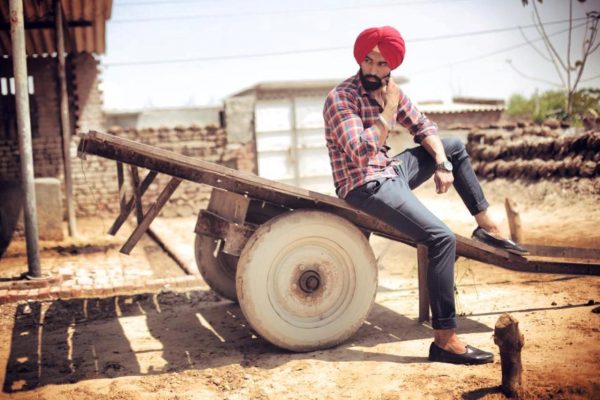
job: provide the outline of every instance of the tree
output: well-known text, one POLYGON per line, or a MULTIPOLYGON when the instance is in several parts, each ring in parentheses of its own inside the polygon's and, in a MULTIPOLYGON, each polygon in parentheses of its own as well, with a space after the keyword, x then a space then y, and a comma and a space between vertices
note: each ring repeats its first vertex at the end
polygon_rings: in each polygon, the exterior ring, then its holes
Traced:
MULTIPOLYGON (((514 117, 532 120, 537 123, 542 123, 547 117, 554 117, 565 120, 568 116, 565 106, 566 95, 564 91, 547 91, 540 94, 535 94, 529 99, 517 94, 510 97, 507 107, 507 115, 514 117)), ((573 97, 572 110, 573 114, 582 117, 587 115, 595 118, 600 116, 600 89, 583 88, 577 91, 573 97)))
MULTIPOLYGON (((569 18, 568 41, 567 50, 565 55, 561 56, 550 40, 539 15, 538 9, 535 0, 531 1, 533 7, 535 20, 538 32, 542 38, 545 47, 548 54, 545 58, 553 63, 562 85, 563 89, 566 94, 565 99, 565 118, 572 118, 574 114, 574 103, 577 92, 577 88, 581 80, 589 55, 598 49, 600 43, 596 43, 600 18, 600 12, 594 11, 586 13, 585 31, 582 46, 581 56, 573 60, 571 55, 572 49, 573 13, 573 0, 569 0, 569 18)), ((522 0, 523 6, 528 6, 530 0, 522 0)), ((540 54, 541 53, 532 43, 528 41, 531 46, 540 54)), ((582 4, 586 0, 577 0, 582 4)), ((536 0, 541 4, 544 0, 536 0)))

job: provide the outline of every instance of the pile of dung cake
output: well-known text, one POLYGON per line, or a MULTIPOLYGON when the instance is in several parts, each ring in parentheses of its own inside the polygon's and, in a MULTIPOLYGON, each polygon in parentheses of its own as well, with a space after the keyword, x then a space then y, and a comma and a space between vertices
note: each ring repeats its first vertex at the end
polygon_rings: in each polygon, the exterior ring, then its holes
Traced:
POLYGON ((468 135, 466 147, 471 158, 475 172, 479 177, 489 180, 498 178, 536 181, 544 179, 558 179, 562 178, 579 179, 589 179, 600 186, 600 129, 589 130, 570 128, 560 123, 555 119, 548 119, 542 126, 526 123, 507 124, 473 129, 468 135))

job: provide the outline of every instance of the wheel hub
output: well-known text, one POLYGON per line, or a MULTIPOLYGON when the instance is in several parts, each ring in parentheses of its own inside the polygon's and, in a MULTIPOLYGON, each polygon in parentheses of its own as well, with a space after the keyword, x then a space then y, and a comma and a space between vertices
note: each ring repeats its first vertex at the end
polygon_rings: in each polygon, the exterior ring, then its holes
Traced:
POLYGON ((299 279, 299 285, 300 289, 306 293, 312 293, 316 291, 320 286, 321 278, 318 272, 313 270, 310 270, 303 272, 299 279))

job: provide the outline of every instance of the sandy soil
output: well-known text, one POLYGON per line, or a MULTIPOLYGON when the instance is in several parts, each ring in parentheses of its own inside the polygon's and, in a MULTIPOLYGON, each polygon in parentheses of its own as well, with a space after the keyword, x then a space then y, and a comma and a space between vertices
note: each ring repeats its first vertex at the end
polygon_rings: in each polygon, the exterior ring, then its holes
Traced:
MULTIPOLYGON (((526 341, 523 353, 525 398, 570 399, 600 398, 600 315, 592 312, 600 298, 599 277, 518 273, 460 258, 456 265, 457 303, 460 314, 459 333, 468 343, 495 352, 495 362, 481 366, 458 366, 427 362, 426 356, 432 333, 429 327, 416 322, 418 309, 415 250, 375 236, 370 242, 379 261, 380 277, 377 298, 368 319, 353 338, 333 349, 297 354, 280 350, 255 335, 245 321, 237 305, 217 298, 208 290, 162 293, 0 306, 0 379, 4 384, 0 397, 19 399, 405 399, 504 399, 498 390, 501 376, 499 353, 492 339, 494 323, 506 311, 518 319, 526 341)), ((600 248, 598 194, 556 183, 523 184, 498 181, 484 184, 495 216, 504 219, 503 201, 507 195, 519 202, 528 242, 600 248)), ((418 189, 418 195, 459 234, 469 235, 474 226, 455 193, 444 196, 435 195, 431 184, 418 189)))

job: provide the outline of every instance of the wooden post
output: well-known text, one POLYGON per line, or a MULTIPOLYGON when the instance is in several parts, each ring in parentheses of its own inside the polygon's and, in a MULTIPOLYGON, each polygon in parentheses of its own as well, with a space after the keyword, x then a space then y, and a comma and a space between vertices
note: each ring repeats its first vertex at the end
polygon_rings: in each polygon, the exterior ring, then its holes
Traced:
POLYGON ((76 236, 76 228, 75 211, 73 201, 73 193, 72 172, 70 152, 71 138, 71 125, 69 111, 66 73, 65 56, 65 46, 63 25, 63 14, 60 0, 55 0, 54 5, 55 23, 57 54, 57 67, 59 83, 60 114, 63 148, 63 156, 65 191, 69 236, 76 236))
POLYGON ((135 206, 138 225, 142 221, 144 213, 143 212, 142 201, 142 197, 140 185, 140 181, 137 167, 132 165, 130 170, 131 172, 133 191, 135 202, 135 206))
POLYGON ((418 277, 419 306, 419 322, 426 322, 430 321, 430 313, 429 311, 430 303, 427 282, 428 256, 428 250, 426 246, 419 244, 417 246, 418 277))
POLYGON ((523 238, 521 221, 518 206, 515 202, 508 198, 505 198, 505 206, 509 225, 511 238, 514 242, 523 243, 523 238))
POLYGON ((10 12, 13 65, 15 88, 15 95, 21 175, 21 185, 25 198, 24 207, 24 214, 28 268, 29 277, 41 277, 41 271, 38 242, 38 228, 32 145, 29 100, 24 21, 23 0, 10 0, 10 12))
POLYGON ((517 319, 508 314, 503 314, 498 320, 495 325, 494 336, 494 341, 499 347, 500 351, 502 374, 502 383, 501 388, 503 393, 509 397, 520 397, 522 390, 522 373, 521 350, 524 345, 524 337, 520 332, 517 319))

